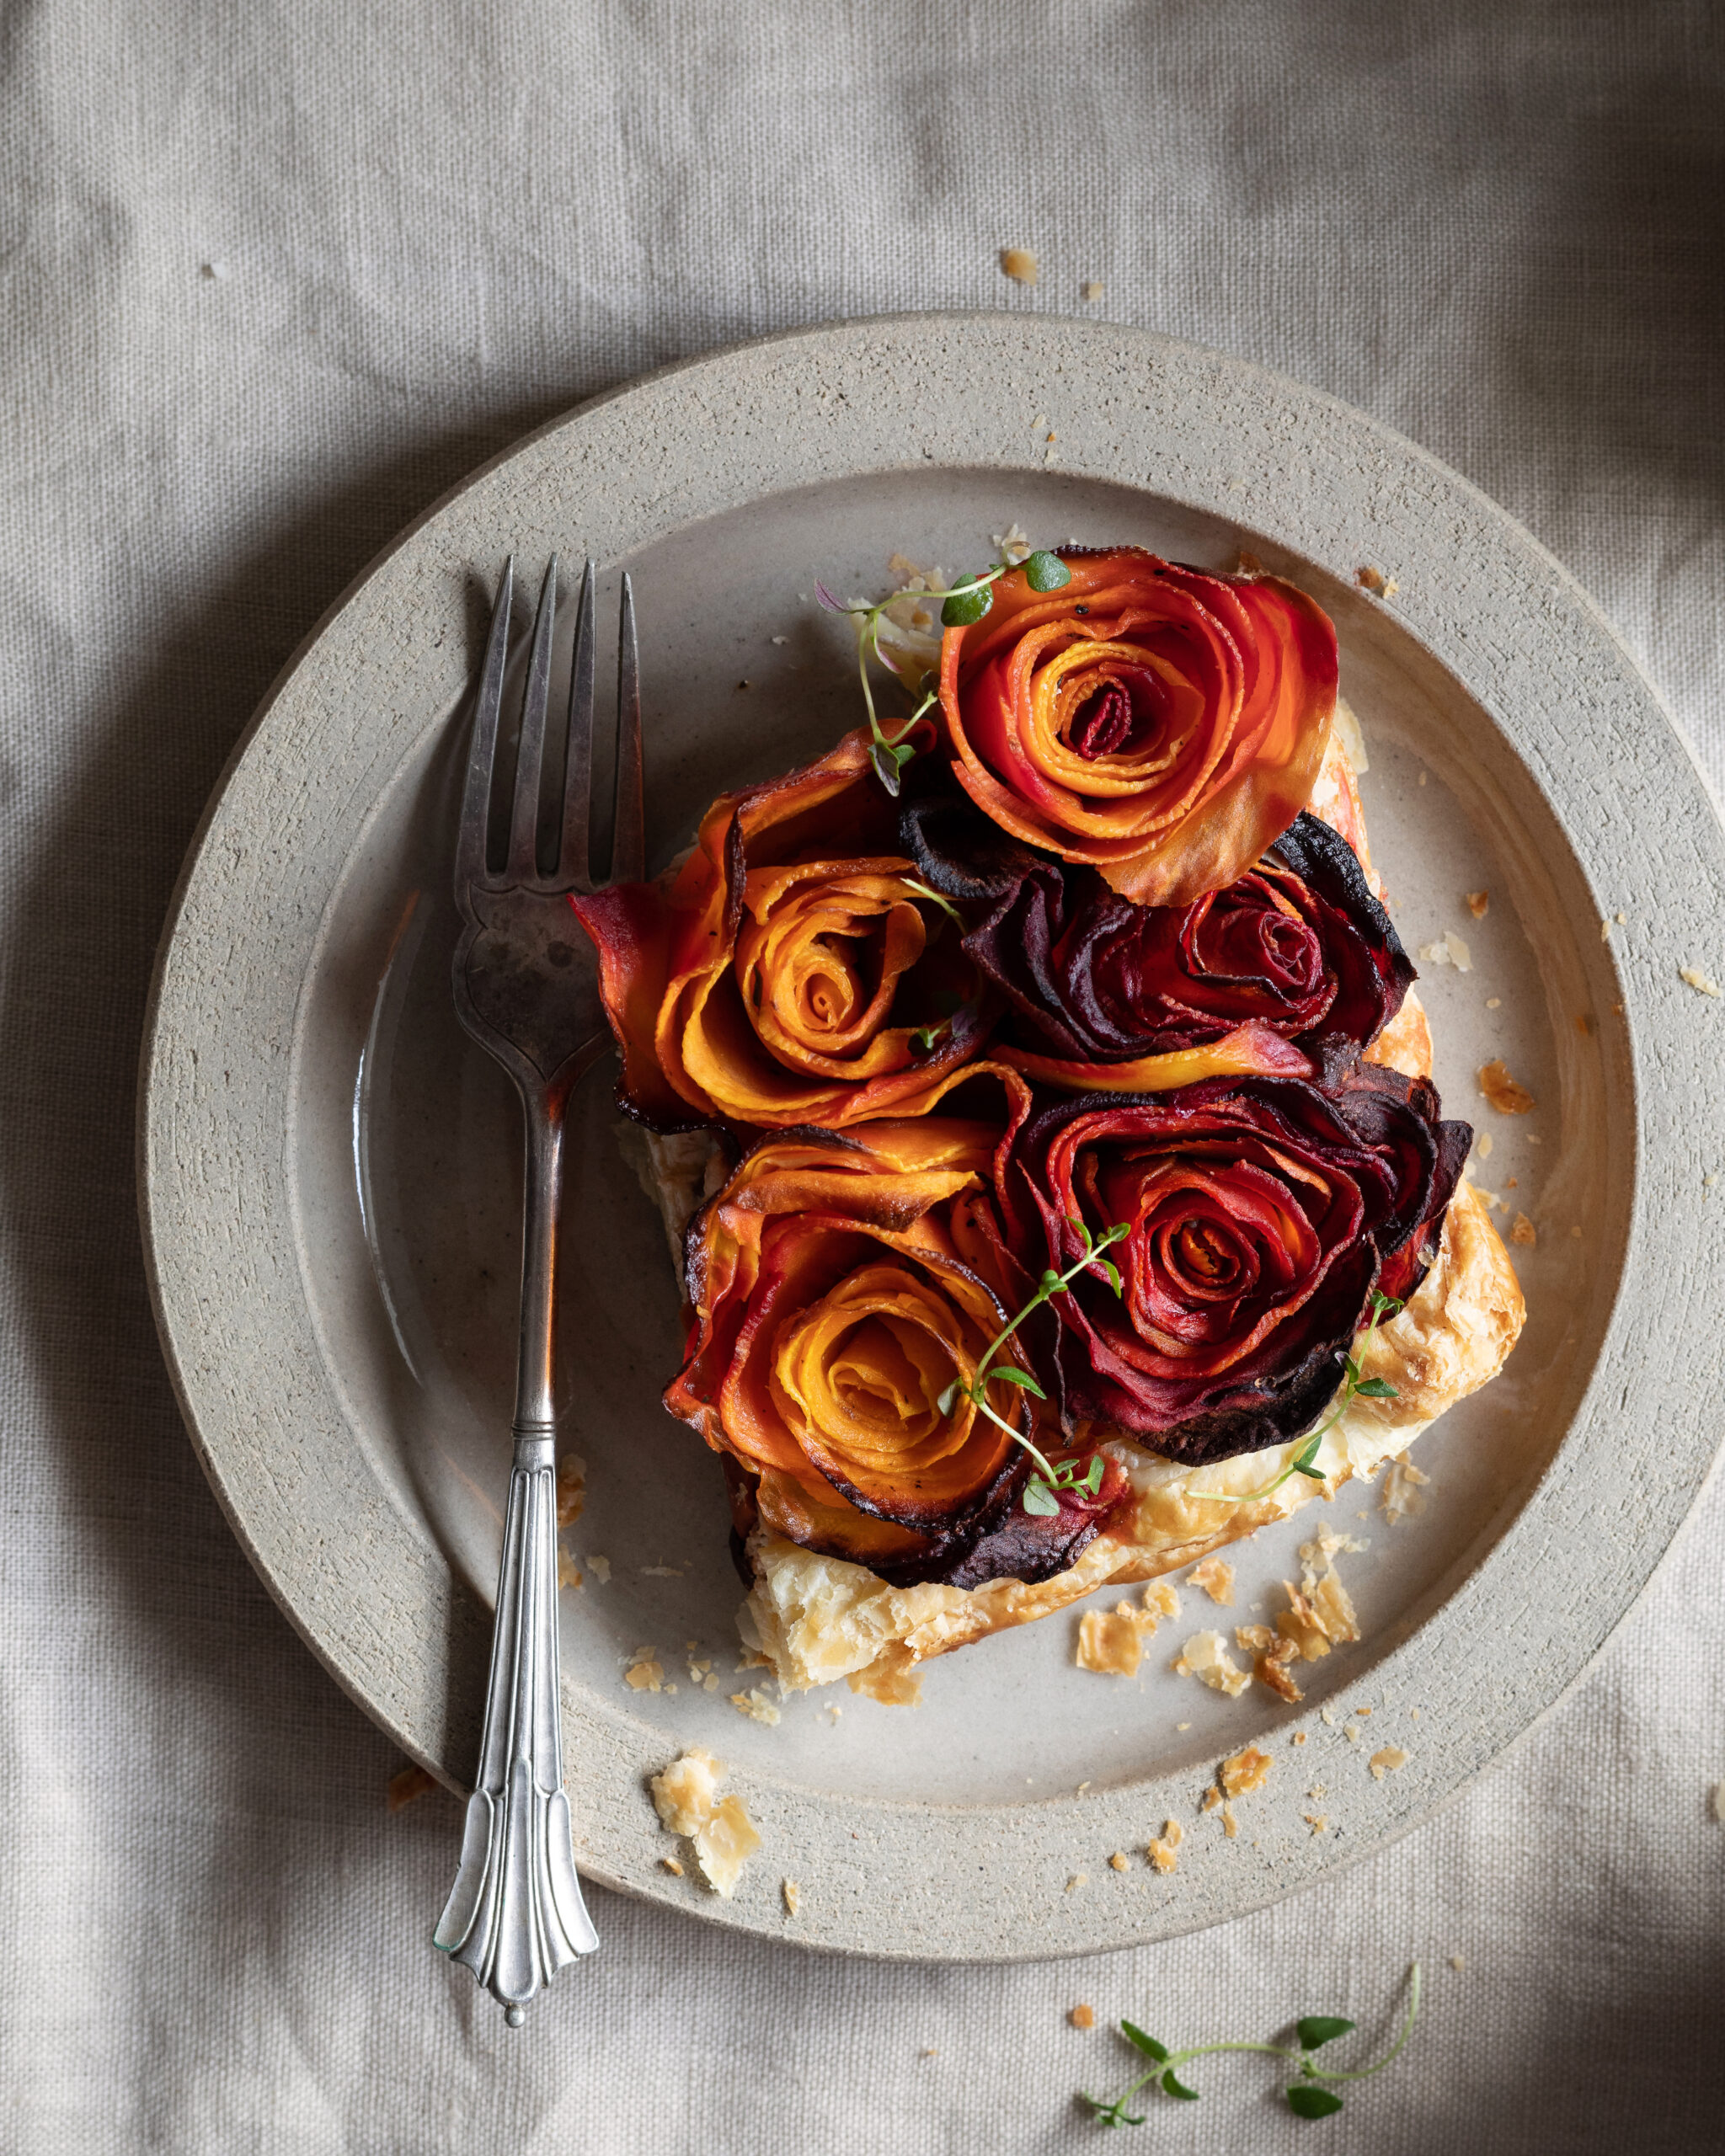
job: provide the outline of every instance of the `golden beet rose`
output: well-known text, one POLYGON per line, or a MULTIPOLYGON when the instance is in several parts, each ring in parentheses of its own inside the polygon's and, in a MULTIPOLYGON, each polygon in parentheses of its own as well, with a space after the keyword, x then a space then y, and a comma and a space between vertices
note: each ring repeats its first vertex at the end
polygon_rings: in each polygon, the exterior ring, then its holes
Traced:
POLYGON ((775 1129, 803 1124, 836 1127, 917 1106, 931 1083, 965 1060, 986 1033, 989 1016, 956 928, 898 850, 894 807, 870 771, 864 739, 856 735, 804 770, 719 799, 703 820, 694 851, 670 885, 622 885, 571 900, 599 952, 601 994, 622 1051, 624 1101, 649 1123, 672 1125, 713 1118, 775 1129))
POLYGON ((1215 577, 1173 565, 1138 548, 1062 552, 1071 579, 1051 595, 1033 592, 1022 570, 1000 579, 988 613, 973 627, 948 629, 943 643, 941 695, 959 782, 988 817, 1026 843, 1097 870, 1116 893, 1143 904, 1183 905, 1235 882, 1291 823, 1308 799, 1325 757, 1337 684, 1336 637, 1323 611, 1297 590, 1276 579, 1215 577))
POLYGON ((1028 1460, 1001 1423, 1028 1432, 1032 1401, 1004 1382, 985 1389, 991 1420, 964 1393, 1007 1317, 1007 1285, 993 1203, 991 1166, 1003 1134, 1000 1126, 935 1116, 873 1123, 846 1136, 800 1134, 763 1139, 690 1228, 687 1279, 694 1305, 687 1355, 665 1402, 728 1458, 751 1514, 801 1546, 853 1561, 898 1580, 1045 1576, 1071 1560, 1117 1487, 1090 1504, 1079 1498, 1049 1518, 1029 1518, 1014 1503, 1028 1460))

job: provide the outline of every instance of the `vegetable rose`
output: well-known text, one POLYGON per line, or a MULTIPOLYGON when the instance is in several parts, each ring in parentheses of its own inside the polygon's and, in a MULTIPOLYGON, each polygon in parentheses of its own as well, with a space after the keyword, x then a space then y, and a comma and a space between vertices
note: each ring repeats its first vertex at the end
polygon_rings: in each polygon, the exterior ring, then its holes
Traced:
POLYGON ((1052 1518, 1028 1518, 1014 1503, 1029 1464, 1006 1425, 1028 1433, 1033 1401, 1004 1380, 984 1390, 996 1422, 962 1393, 1005 1321, 1006 1278, 989 1172, 1001 1129, 948 1117, 874 1123, 852 1134, 802 1132, 762 1140, 689 1229, 686 1285, 693 1313, 688 1353, 665 1401, 734 1464, 762 1522, 802 1546, 864 1564, 899 1583, 937 1578, 967 1586, 995 1576, 1043 1578, 1070 1564, 1124 1487, 1116 1466, 1093 1497, 1065 1494, 1052 1518))
POLYGON ((1326 753, 1337 682, 1337 643, 1328 617, 1304 594, 1277 579, 1220 578, 1171 564, 1139 548, 1062 552, 1071 579, 1052 595, 1033 592, 1022 570, 1001 578, 982 621, 945 633, 940 693, 960 783, 991 819, 1026 843, 1097 870, 1114 891, 1143 904, 1183 904, 1235 881, 1288 826, 1308 799, 1326 753))
POLYGON ((788 776, 719 798, 703 820, 695 848, 670 886, 620 885, 571 900, 599 953, 601 995, 623 1054, 622 1100, 641 1118, 662 1128, 713 1118, 776 1128, 811 1123, 829 1128, 916 1107, 931 1083, 965 1060, 985 1035, 990 1020, 954 927, 896 847, 895 815, 869 770, 865 739, 853 734, 816 763, 788 776))
POLYGON ((1071 1262, 1081 1246, 1073 1223, 1130 1225, 1115 1252, 1125 1288, 1119 1299, 1085 1277, 1058 1300, 1049 1350, 1066 1424, 1113 1424, 1166 1456, 1194 1465, 1285 1441, 1304 1432, 1333 1393, 1373 1291, 1404 1301, 1422 1279, 1471 1134, 1466 1124, 1441 1122, 1434 1088, 1368 1064, 1332 1060, 1323 1086, 1274 1075, 1217 1079, 1154 1097, 1067 1100, 1040 1110, 1014 1137, 1006 1181, 1018 1255, 1031 1270, 1071 1262))
MULTIPOLYGON (((1247 1026, 1311 1046, 1325 1033, 1367 1047, 1400 1006, 1414 970, 1347 843, 1316 818, 1303 813, 1268 854, 1232 884, 1179 907, 1141 907, 1113 894, 1092 872, 1041 864, 1007 891, 964 943, 965 949, 1012 1003, 1013 1038, 1030 1052, 1024 1067, 1052 1082, 1110 1084, 1112 1067, 1213 1043, 1247 1026)), ((1136 1090, 1129 1075, 1113 1074, 1114 1086, 1136 1090)), ((1300 1075, 1312 1075, 1296 1058, 1290 1066, 1300 1075)))

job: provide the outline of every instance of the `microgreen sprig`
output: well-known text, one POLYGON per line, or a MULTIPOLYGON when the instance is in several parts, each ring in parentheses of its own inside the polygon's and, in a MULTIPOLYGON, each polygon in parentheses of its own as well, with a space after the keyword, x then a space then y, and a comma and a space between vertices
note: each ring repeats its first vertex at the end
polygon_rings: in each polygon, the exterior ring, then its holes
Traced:
POLYGON ((1153 2064, 1117 2098, 1108 2101, 1084 2094, 1081 2097, 1097 2124, 1108 2128, 1143 2124, 1147 2115, 1132 2115, 1126 2106, 1148 2085, 1180 2101, 1198 2101, 1199 2093, 1181 2082, 1174 2070, 1194 2058, 1227 2052, 1257 2052, 1288 2061, 1296 2068, 1296 2078, 1284 2091, 1290 2109, 1304 2119, 1329 2117, 1343 2108, 1343 2099, 1324 2084, 1361 2081, 1383 2071, 1399 2056, 1409 2039, 1420 2008, 1422 1968, 1417 1961, 1408 1968, 1407 2010, 1397 2039, 1382 2057, 1369 2066, 1353 2069, 1330 2069, 1316 2065, 1313 2055, 1330 2042, 1353 2031, 1357 2025, 1339 2016, 1304 2016, 1296 2024, 1297 2049, 1264 2042, 1224 2041, 1173 2052, 1129 2020, 1120 2021, 1121 2034, 1153 2064))
MULTIPOLYGON (((1339 1423, 1355 1398, 1391 1399, 1397 1397, 1397 1389, 1383 1379, 1363 1377, 1359 1357, 1350 1353, 1343 1358, 1343 1383, 1328 1414, 1306 1437, 1287 1466, 1270 1482, 1255 1492, 1234 1494, 1193 1489, 1189 1495, 1207 1502, 1233 1504, 1255 1503, 1270 1497, 1295 1474, 1321 1483, 1327 1479, 1314 1464, 1325 1437, 1339 1423)), ((1374 1338, 1381 1322, 1401 1311, 1404 1304, 1375 1290, 1370 1299, 1371 1319, 1359 1344, 1362 1355, 1374 1338)))
MULTIPOLYGON (((814 586, 817 601, 825 610, 852 616, 857 621, 858 670, 871 738, 870 757, 876 774, 889 796, 897 797, 904 768, 917 753, 909 737, 913 728, 938 700, 938 687, 926 688, 912 712, 889 734, 883 725, 875 706, 868 664, 871 658, 896 675, 900 670, 880 648, 880 625, 888 608, 903 596, 943 602, 940 618, 943 627, 968 627, 983 619, 993 606, 993 584, 1016 565, 1003 560, 947 588, 928 590, 898 590, 877 602, 846 605, 818 579, 814 586)), ((1030 588, 1039 593, 1060 589, 1071 581, 1071 571, 1055 552, 1039 549, 1022 563, 1030 588)))
POLYGON ((985 1395, 990 1383, 1005 1384, 1045 1400, 1045 1391, 1027 1370, 1006 1364, 991 1369, 996 1356, 1036 1310, 1067 1288, 1078 1274, 1094 1266, 1102 1272, 1118 1296, 1124 1292, 1119 1268, 1103 1253, 1130 1234, 1130 1223, 1116 1224, 1095 1238, 1082 1221, 1074 1217, 1070 1223, 1083 1242, 1083 1255, 1064 1272, 1044 1269, 1034 1294, 991 1343, 969 1384, 957 1378, 940 1394, 937 1404, 942 1415, 950 1415, 960 1398, 967 1399, 1031 1456, 1039 1471, 1029 1476, 1021 1499, 1026 1513, 1050 1517, 1060 1510, 1058 1493, 1061 1489, 1092 1497, 1101 1486, 1105 1468, 1102 1454, 1094 1454, 1082 1466, 1074 1459, 1052 1465, 1038 1446, 1011 1425, 989 1405, 985 1395))

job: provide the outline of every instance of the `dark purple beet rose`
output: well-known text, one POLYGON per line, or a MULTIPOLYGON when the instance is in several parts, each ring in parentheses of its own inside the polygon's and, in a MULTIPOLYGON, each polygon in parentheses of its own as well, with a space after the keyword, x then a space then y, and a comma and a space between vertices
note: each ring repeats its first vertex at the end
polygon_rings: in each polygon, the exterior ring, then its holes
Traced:
POLYGON ((1305 812, 1258 864, 1234 883, 1182 907, 1142 907, 1113 894, 1092 872, 1039 862, 992 895, 987 914, 964 942, 968 954, 1003 990, 1013 1008, 1012 1036, 1021 1046, 1081 1065, 1130 1061, 1207 1044, 1250 1022, 1308 1045, 1329 1034, 1365 1047, 1399 1008, 1414 970, 1346 841, 1318 819, 1305 812))
POLYGON ((1322 1082, 1260 1075, 1210 1080, 1159 1095, 1064 1100, 1036 1113, 1012 1141, 1006 1183, 1017 1255, 1031 1273, 1070 1266, 1081 1252, 1075 1219, 1096 1234, 1124 1221, 1131 1231, 1116 1251, 1124 1294, 1087 1273, 1055 1301, 1046 1349, 1068 1428, 1088 1420, 1120 1428, 1163 1455, 1196 1465, 1289 1440, 1308 1428, 1340 1384, 1343 1356, 1365 1321, 1373 1290, 1404 1301, 1424 1276, 1472 1133, 1466 1123, 1443 1122, 1432 1085, 1332 1053, 1322 1082))

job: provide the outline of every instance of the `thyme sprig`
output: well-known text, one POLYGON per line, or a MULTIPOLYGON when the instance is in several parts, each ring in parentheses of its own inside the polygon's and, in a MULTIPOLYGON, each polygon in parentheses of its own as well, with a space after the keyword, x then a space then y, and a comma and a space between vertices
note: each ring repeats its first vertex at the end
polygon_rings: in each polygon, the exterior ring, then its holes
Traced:
POLYGON ((1304 2016, 1295 2025, 1297 2047, 1242 2041, 1216 2042, 1173 2052, 1128 2020, 1118 2025, 1127 2041, 1153 2063, 1117 2098, 1106 2101, 1083 2093, 1080 2097, 1098 2125, 1109 2128, 1144 2124, 1147 2114, 1132 2115, 1126 2106, 1148 2085, 1180 2101, 1198 2101, 1199 2093, 1180 2080, 1175 2070, 1192 2059, 1226 2052, 1258 2052, 1293 2063, 1297 2077, 1284 2091, 1290 2109, 1303 2119, 1329 2117, 1343 2108, 1343 2099, 1324 2084, 1355 2082, 1373 2077, 1391 2064, 1407 2045, 1420 2008, 1422 1967, 1416 1960, 1407 1971, 1407 2007, 1397 2038, 1382 2057, 1369 2066, 1351 2069, 1328 2069, 1315 2064, 1314 2054, 1328 2043, 1354 2031, 1355 2023, 1338 2016, 1304 2016))
POLYGON ((1021 1501, 1026 1513, 1049 1517, 1060 1511, 1058 1492, 1063 1490, 1092 1497, 1101 1486, 1106 1465, 1101 1453, 1093 1454, 1082 1466, 1073 1458, 1052 1465, 1040 1449, 989 1406, 985 1392, 991 1383, 1006 1384, 1045 1401, 1047 1393, 1026 1369, 1007 1364, 991 1369, 996 1356, 1036 1310, 1065 1290, 1079 1273, 1094 1267, 1101 1271, 1118 1296, 1124 1292, 1119 1270, 1104 1251, 1130 1233, 1130 1222, 1114 1225, 1094 1239, 1083 1221, 1073 1217, 1070 1222, 1083 1242, 1084 1254, 1064 1272, 1045 1269, 1032 1297, 993 1340, 969 1383, 956 1378, 938 1396, 940 1413, 949 1416, 962 1396, 1029 1454, 1040 1471, 1028 1477, 1021 1501))
MULTIPOLYGON (((993 606, 993 584, 1016 565, 1003 559, 949 587, 924 591, 901 587, 878 602, 846 605, 818 579, 814 586, 817 601, 825 611, 847 615, 857 622, 858 673, 871 735, 870 758, 876 775, 889 796, 898 797, 903 770, 918 752, 908 736, 938 700, 938 686, 927 688, 910 715, 888 733, 876 708, 869 670, 870 658, 896 676, 900 670, 880 648, 880 625, 888 608, 904 596, 942 602, 941 620, 943 627, 969 627, 983 619, 993 606)), ((1071 581, 1071 571, 1055 552, 1039 549, 1022 563, 1031 589, 1040 593, 1059 589, 1071 581)))
MULTIPOLYGON (((1327 1477, 1313 1465, 1326 1436, 1339 1423, 1355 1398, 1390 1399, 1398 1397, 1397 1389, 1383 1379, 1363 1377, 1359 1356, 1350 1353, 1343 1358, 1343 1381, 1328 1414, 1306 1437, 1287 1466, 1272 1481, 1255 1492, 1234 1494, 1193 1489, 1189 1495, 1205 1502, 1233 1504, 1255 1503, 1270 1497, 1296 1473, 1322 1484, 1327 1477)), ((1357 1345, 1362 1356, 1375 1338, 1380 1323, 1400 1312, 1403 1303, 1375 1290, 1370 1299, 1371 1320, 1357 1345)))

